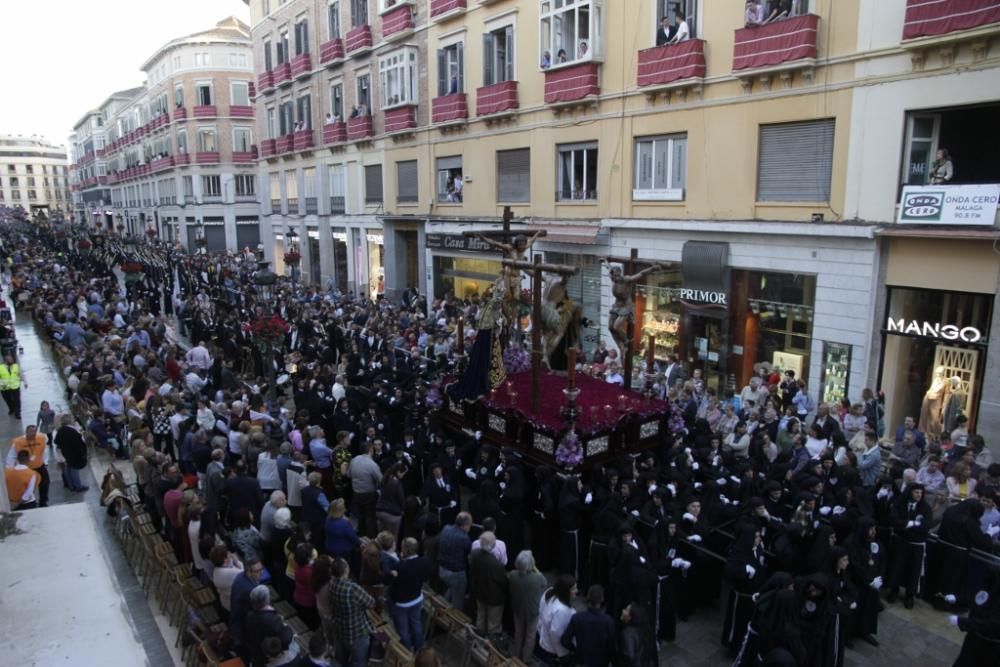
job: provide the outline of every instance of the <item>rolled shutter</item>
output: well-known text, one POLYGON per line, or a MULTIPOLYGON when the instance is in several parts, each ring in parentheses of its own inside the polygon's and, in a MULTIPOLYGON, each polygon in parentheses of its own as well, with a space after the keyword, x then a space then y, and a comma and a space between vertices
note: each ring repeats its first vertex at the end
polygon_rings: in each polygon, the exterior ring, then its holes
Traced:
POLYGON ((457 50, 458 72, 458 92, 461 93, 465 91, 464 84, 464 44, 459 42, 456 46, 457 50))
POLYGON ((498 175, 497 188, 497 198, 499 202, 530 202, 530 148, 505 151, 497 151, 497 171, 498 175))
POLYGON ((365 168, 365 196, 366 204, 381 204, 383 201, 383 193, 381 165, 367 165, 365 168))
POLYGON ((447 94, 448 90, 448 77, 446 53, 444 49, 438 49, 437 54, 438 80, 438 97, 443 96, 447 94))
POLYGON ((411 161, 401 162, 397 162, 397 203, 416 203, 418 200, 418 164, 416 160, 411 161))
POLYGON ((250 248, 255 251, 260 241, 259 224, 255 223, 257 222, 244 224, 240 221, 237 221, 237 249, 250 248))
POLYGON ((484 85, 491 85, 494 83, 493 64, 493 37, 492 33, 485 33, 483 39, 484 85))
POLYGON ((835 122, 832 118, 814 121, 768 125, 761 125, 759 133, 759 151, 757 201, 797 202, 829 202, 832 176, 833 148, 835 122))
POLYGON ((506 41, 505 58, 506 77, 504 81, 511 81, 515 80, 514 69, 514 30, 513 26, 508 26, 505 30, 506 41))

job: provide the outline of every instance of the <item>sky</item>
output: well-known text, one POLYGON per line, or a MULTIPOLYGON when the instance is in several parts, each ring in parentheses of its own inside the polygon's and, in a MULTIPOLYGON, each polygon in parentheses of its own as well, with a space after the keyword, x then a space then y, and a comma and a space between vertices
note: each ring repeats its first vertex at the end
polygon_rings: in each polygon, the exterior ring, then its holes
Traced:
POLYGON ((98 106, 112 92, 142 85, 144 77, 139 68, 157 49, 172 39, 209 28, 227 16, 235 16, 249 25, 249 7, 241 0, 2 0, 4 35, 0 42, 0 63, 4 63, 3 86, 0 98, 0 134, 40 135, 57 144, 65 144, 74 124, 89 110, 98 106))

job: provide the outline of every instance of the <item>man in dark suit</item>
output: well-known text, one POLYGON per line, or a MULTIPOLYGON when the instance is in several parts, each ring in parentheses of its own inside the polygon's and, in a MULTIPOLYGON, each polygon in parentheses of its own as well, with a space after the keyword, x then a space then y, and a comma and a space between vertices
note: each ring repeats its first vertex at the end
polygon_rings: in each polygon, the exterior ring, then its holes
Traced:
POLYGON ((249 557, 244 564, 244 571, 237 575, 233 582, 231 591, 229 623, 230 632, 233 637, 241 646, 240 653, 245 662, 251 658, 248 647, 253 637, 243 637, 243 628, 247 617, 250 612, 250 594, 260 583, 264 569, 263 563, 257 557, 249 557))
POLYGON ((241 460, 235 466, 234 474, 223 483, 223 494, 227 501, 228 509, 227 513, 229 524, 233 525, 241 509, 246 508, 254 518, 258 518, 262 507, 265 501, 264 496, 257 478, 248 474, 246 463, 241 460))
POLYGON ((670 20, 669 16, 663 16, 661 20, 661 25, 656 32, 656 45, 659 46, 666 44, 673 38, 676 32, 676 26, 672 26, 670 20))
POLYGON ((599 585, 595 584, 589 587, 587 595, 587 609, 574 613, 559 642, 574 654, 575 658, 574 664, 583 665, 587 667, 607 667, 615 654, 615 623, 602 609, 604 602, 604 589, 599 585))
POLYGON ((271 606, 270 594, 266 586, 258 585, 251 592, 249 598, 251 610, 247 615, 244 625, 243 635, 247 640, 247 648, 252 667, 264 667, 268 664, 286 664, 280 661, 269 663, 264 644, 271 638, 278 638, 281 651, 287 652, 294 638, 294 631, 271 606))
POLYGON ((683 382, 687 376, 682 364, 678 360, 676 355, 669 355, 667 367, 664 371, 664 376, 666 380, 668 390, 676 386, 678 381, 683 382))

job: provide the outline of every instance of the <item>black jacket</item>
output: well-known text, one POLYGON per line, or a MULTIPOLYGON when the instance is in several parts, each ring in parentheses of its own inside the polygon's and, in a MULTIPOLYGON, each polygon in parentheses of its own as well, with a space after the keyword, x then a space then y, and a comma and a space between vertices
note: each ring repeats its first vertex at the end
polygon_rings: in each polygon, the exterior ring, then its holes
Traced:
POLYGON ((287 649, 294 637, 294 632, 282 619, 278 613, 272 609, 267 609, 258 611, 250 611, 247 615, 244 625, 243 636, 250 642, 249 650, 252 667, 266 667, 267 661, 261 646, 264 639, 274 636, 280 639, 283 650, 287 649))
POLYGON ((81 469, 87 467, 87 446, 81 434, 75 429, 67 425, 59 428, 55 436, 55 443, 61 452, 69 467, 75 469, 81 469))
POLYGON ((560 640, 563 646, 575 654, 576 663, 588 667, 607 667, 615 653, 615 625, 609 615, 598 609, 589 608, 573 615, 560 640))
POLYGON ((425 556, 407 558, 400 560, 394 569, 396 575, 391 577, 391 585, 389 591, 389 598, 396 603, 404 603, 416 599, 421 593, 423 586, 430 578, 432 574, 432 567, 431 560, 425 556))

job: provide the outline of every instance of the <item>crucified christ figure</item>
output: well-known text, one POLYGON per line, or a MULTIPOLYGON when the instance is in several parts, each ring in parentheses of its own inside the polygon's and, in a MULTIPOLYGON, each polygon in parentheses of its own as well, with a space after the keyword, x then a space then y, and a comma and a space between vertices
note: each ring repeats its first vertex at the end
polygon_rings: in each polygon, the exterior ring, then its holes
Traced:
MULTIPOLYGON (((509 324, 515 329, 517 328, 517 304, 520 298, 521 284, 521 274, 520 269, 508 266, 501 269, 501 276, 505 288, 504 305, 503 310, 509 324)), ((515 261, 525 261, 525 255, 536 240, 546 232, 538 231, 529 238, 523 235, 518 235, 514 237, 511 243, 503 243, 484 235, 476 234, 476 238, 501 251, 505 259, 515 261)))
POLYGON ((634 286, 637 281, 649 274, 666 268, 659 264, 653 264, 631 275, 624 275, 621 265, 612 263, 607 258, 601 262, 608 264, 612 285, 612 294, 614 301, 609 313, 609 319, 608 330, 619 350, 620 357, 623 362, 628 354, 633 350, 628 335, 628 323, 634 323, 635 315, 635 305, 633 300, 634 286))

